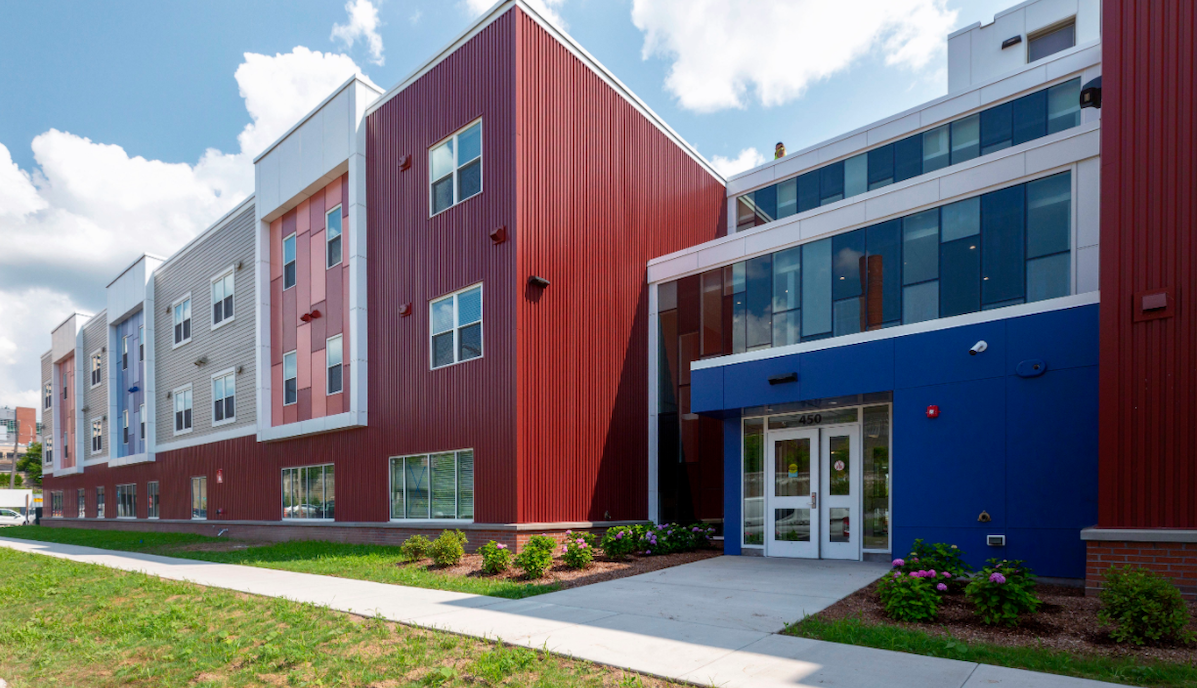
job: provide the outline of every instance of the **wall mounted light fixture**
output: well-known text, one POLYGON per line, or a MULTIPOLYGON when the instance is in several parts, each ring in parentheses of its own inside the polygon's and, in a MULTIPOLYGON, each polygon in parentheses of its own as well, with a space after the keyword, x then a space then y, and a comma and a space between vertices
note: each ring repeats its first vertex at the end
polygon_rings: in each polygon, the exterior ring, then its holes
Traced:
POLYGON ((550 285, 550 281, 546 278, 537 275, 533 275, 528 277, 527 281, 529 285, 541 288, 544 288, 550 285))

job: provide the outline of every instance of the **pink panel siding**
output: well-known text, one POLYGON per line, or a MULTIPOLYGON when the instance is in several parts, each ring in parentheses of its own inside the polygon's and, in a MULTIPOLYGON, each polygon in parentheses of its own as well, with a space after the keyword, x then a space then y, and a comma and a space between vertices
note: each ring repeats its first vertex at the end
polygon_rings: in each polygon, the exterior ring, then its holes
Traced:
POLYGON ((327 289, 324 313, 325 317, 325 336, 329 337, 342 332, 345 312, 343 307, 342 290, 342 282, 343 270, 335 269, 327 271, 327 289))
POLYGON ((325 299, 326 284, 325 267, 327 259, 327 249, 325 243, 325 231, 313 233, 311 240, 310 281, 311 287, 310 300, 309 304, 314 308, 316 304, 325 299))
POLYGON ((282 424, 284 418, 283 395, 283 378, 282 363, 271 365, 272 405, 271 403, 272 415, 272 425, 276 426, 282 424))
POLYGON ((312 305, 313 312, 318 311, 321 313, 321 317, 315 318, 311 321, 311 342, 312 352, 325 349, 327 336, 326 331, 328 319, 326 312, 327 307, 326 302, 322 301, 312 305))
POLYGON ((297 350, 298 384, 300 390, 311 387, 311 325, 306 323, 297 328, 297 350))
POLYGON ((281 244, 282 219, 278 218, 270 223, 270 280, 280 279, 282 275, 282 242, 281 244))
POLYGON ((326 350, 323 348, 313 353, 311 358, 312 368, 312 417, 324 417, 327 412, 327 399, 326 350))
POLYGON ((271 282, 271 305, 272 313, 270 319, 271 351, 270 364, 276 364, 281 362, 283 341, 282 334, 282 321, 280 317, 275 317, 275 313, 281 313, 283 300, 282 278, 278 277, 271 282))
POLYGON ((312 225, 310 213, 310 207, 311 203, 310 199, 306 199, 297 206, 296 211, 297 231, 301 233, 312 231, 312 225))

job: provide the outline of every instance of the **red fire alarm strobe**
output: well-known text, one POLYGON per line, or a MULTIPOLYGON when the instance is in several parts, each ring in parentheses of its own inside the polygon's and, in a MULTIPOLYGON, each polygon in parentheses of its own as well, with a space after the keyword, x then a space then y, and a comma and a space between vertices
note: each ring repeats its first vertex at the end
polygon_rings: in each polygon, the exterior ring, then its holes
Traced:
POLYGON ((933 419, 938 417, 940 412, 938 405, 929 405, 926 410, 926 416, 933 419))
POLYGON ((222 469, 218 469, 216 476, 216 480, 217 484, 222 484, 223 482, 223 473, 222 469))

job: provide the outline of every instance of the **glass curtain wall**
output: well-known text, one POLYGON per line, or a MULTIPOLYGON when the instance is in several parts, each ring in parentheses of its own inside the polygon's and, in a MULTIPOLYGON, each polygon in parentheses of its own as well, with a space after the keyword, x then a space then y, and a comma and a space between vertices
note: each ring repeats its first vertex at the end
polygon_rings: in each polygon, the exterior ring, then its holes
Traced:
POLYGON ((737 231, 741 231, 969 160, 1080 125, 1080 77, 926 131, 737 197, 737 231))
POLYGON ((326 465, 301 467, 282 469, 283 511, 284 518, 293 519, 333 519, 335 515, 335 476, 334 465, 326 465))

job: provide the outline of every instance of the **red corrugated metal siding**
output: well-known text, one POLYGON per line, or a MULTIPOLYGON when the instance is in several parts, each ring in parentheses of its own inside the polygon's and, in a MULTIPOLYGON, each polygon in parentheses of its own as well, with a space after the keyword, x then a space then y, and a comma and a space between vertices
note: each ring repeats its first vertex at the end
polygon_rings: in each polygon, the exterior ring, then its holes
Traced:
POLYGON ((1099 524, 1104 527, 1197 528, 1197 323, 1197 248, 1193 240, 1197 211, 1197 55, 1193 38, 1197 33, 1197 10, 1190 0, 1104 0, 1101 249, 1101 424, 1099 524), (1178 297, 1173 317, 1133 323, 1134 292, 1172 287, 1178 297))
POLYGON ((517 48, 519 216, 514 240, 519 249, 519 442, 521 489, 519 516, 523 522, 644 518, 647 514, 647 353, 648 335, 646 263, 651 259, 725 234, 725 190, 720 183, 528 16, 517 10, 517 48), (545 276, 552 284, 543 291, 523 286, 531 274, 545 276))

